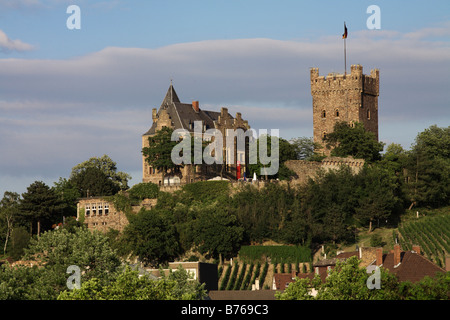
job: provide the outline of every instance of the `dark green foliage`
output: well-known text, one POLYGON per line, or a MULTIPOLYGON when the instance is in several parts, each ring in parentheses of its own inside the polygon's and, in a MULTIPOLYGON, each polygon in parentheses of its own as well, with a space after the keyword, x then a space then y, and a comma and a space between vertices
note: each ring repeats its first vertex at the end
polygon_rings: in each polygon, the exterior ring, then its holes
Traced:
POLYGON ((385 243, 380 235, 375 235, 375 234, 370 237, 370 246, 373 247, 382 247, 387 243, 385 243))
POLYGON ((217 259, 221 255, 225 257, 231 257, 235 255, 240 246, 242 239, 243 228, 237 225, 236 216, 229 210, 218 205, 205 208, 199 214, 193 227, 193 241, 200 253, 209 255, 217 259))
POLYGON ((22 257, 24 253, 24 249, 27 248, 31 238, 30 234, 26 231, 24 227, 16 227, 18 228, 14 228, 11 234, 9 254, 13 260, 18 260, 22 257))
POLYGON ((305 262, 311 260, 311 252, 310 248, 306 247, 296 246, 242 246, 239 252, 240 259, 247 261, 263 261, 268 258, 275 263, 292 263, 305 262))
POLYGON ((147 264, 158 266, 162 264, 173 260, 180 253, 180 249, 178 241, 178 235, 175 226, 169 222, 166 212, 155 210, 141 210, 137 215, 129 215, 130 223, 125 227, 123 237, 124 241, 135 255, 139 256, 140 260, 147 264))
POLYGON ((219 288, 219 290, 226 290, 229 279, 231 274, 232 266, 231 264, 225 267, 226 269, 225 273, 221 281, 219 288))
POLYGON ((63 215, 67 217, 70 216, 77 216, 77 204, 78 200, 81 196, 80 192, 78 189, 71 181, 64 178, 60 178, 59 181, 54 183, 53 189, 58 196, 62 204, 63 215))
POLYGON ((128 191, 130 199, 135 202, 138 202, 144 199, 154 199, 158 197, 159 189, 158 185, 150 182, 148 183, 139 183, 130 188, 128 191))
POLYGON ((149 147, 144 147, 142 150, 142 154, 144 155, 145 159, 149 165, 156 169, 161 173, 163 178, 167 170, 172 170, 175 172, 179 170, 181 166, 177 165, 173 162, 171 157, 172 149, 177 145, 177 141, 172 141, 171 138, 174 129, 164 127, 153 136, 149 137, 149 147))
POLYGON ((36 181, 27 188, 27 192, 23 193, 20 208, 21 214, 26 225, 29 226, 33 234, 50 230, 52 225, 56 223, 62 222, 63 210, 64 205, 60 200, 54 190, 49 187, 44 183, 40 181, 36 181))
POLYGON ((121 188, 111 180, 101 169, 94 167, 87 167, 71 177, 71 182, 77 189, 80 195, 84 197, 88 196, 107 196, 116 194, 121 188))
POLYGON ((339 122, 335 124, 333 132, 328 134, 327 135, 324 140, 327 144, 327 147, 333 147, 331 154, 333 156, 344 157, 351 156, 360 159, 364 159, 369 162, 377 161, 381 159, 381 153, 383 150, 384 144, 377 141, 375 136, 372 132, 366 131, 362 123, 355 123, 354 127, 345 122, 339 122))
POLYGON ((440 128, 435 125, 418 134, 418 135, 411 151, 408 156, 406 165, 407 173, 407 190, 412 203, 418 206, 425 206, 436 207, 450 205, 450 126, 445 128, 440 128))
POLYGON ((260 276, 259 281, 260 287, 262 287, 264 283, 268 270, 269 266, 269 263, 266 261, 264 264, 263 269, 260 276))
MULTIPOLYGON (((226 290, 231 290, 234 288, 234 284, 236 280, 236 277, 238 272, 239 266, 236 260, 233 265, 233 267, 230 278, 227 285, 226 290)), ((230 266, 231 268, 231 265, 230 266)))
POLYGON ((298 157, 298 150, 297 146, 284 139, 274 136, 267 136, 266 140, 267 144, 267 155, 270 159, 275 158, 271 155, 278 153, 278 158, 273 159, 273 163, 265 164, 265 165, 261 163, 259 155, 260 144, 263 140, 262 141, 261 136, 257 141, 257 164, 249 164, 249 171, 251 178, 255 172, 258 177, 262 175, 261 168, 269 167, 274 165, 278 166, 278 172, 273 175, 268 175, 267 178, 272 179, 288 180, 292 176, 296 174, 284 165, 285 161, 290 160, 296 160, 298 157), (273 143, 276 145, 278 141, 278 148, 273 150, 272 149, 272 139, 274 139, 273 143))
POLYGON ((210 201, 214 201, 221 197, 228 197, 230 188, 228 181, 200 181, 183 186, 182 201, 186 203, 189 203, 193 201, 196 201, 204 203, 210 201))

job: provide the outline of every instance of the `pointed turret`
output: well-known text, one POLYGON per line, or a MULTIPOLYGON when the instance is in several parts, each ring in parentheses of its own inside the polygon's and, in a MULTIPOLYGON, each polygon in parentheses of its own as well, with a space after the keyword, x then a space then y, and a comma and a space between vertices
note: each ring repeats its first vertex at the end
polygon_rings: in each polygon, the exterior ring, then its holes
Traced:
POLYGON ((162 105, 166 105, 176 102, 180 103, 180 101, 173 87, 172 83, 171 83, 169 88, 164 99, 162 103, 162 105))

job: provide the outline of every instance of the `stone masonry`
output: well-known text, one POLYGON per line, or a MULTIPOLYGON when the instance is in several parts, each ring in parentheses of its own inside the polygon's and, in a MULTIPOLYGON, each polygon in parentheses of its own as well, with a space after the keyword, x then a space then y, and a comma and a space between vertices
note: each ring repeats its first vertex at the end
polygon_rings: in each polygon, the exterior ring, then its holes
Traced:
MULTIPOLYGON (((84 222, 90 230, 98 230, 106 233, 110 228, 121 232, 128 223, 128 220, 125 213, 116 209, 112 203, 100 197, 92 197, 88 198, 79 199, 77 206, 77 221, 83 220, 84 215, 84 222)), ((142 207, 149 209, 156 205, 157 199, 144 199, 138 206, 132 206, 132 212, 137 213, 142 207)))
POLYGON ((330 150, 326 150, 323 138, 329 133, 333 131, 335 123, 342 121, 352 124, 352 123, 359 122, 363 124, 366 130, 373 132, 378 140, 378 106, 379 84, 379 69, 372 69, 369 76, 364 74, 362 65, 351 65, 351 74, 337 74, 331 73, 326 76, 319 76, 319 68, 310 68, 310 74, 311 90, 313 109, 313 130, 314 142, 319 143, 323 148, 323 153, 329 156, 330 150))

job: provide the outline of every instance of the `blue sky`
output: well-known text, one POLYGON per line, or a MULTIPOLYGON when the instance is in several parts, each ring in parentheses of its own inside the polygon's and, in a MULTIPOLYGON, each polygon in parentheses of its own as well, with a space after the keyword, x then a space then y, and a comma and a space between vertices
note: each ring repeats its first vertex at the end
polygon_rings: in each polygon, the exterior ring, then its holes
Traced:
POLYGON ((92 157, 107 154, 117 163, 119 170, 129 172, 133 178, 131 184, 141 182, 140 138, 151 124, 151 109, 159 106, 172 79, 177 93, 184 103, 199 99, 201 108, 215 110, 225 105, 233 113, 240 111, 253 128, 279 128, 281 136, 287 139, 312 135, 312 110, 309 83, 309 67, 318 67, 321 75, 343 71, 343 21, 347 24, 349 35, 347 41, 347 69, 352 64, 362 64, 366 74, 373 68, 380 68, 379 124, 381 140, 387 143, 396 142, 408 149, 418 133, 433 124, 448 126, 450 122, 450 1, 444 1, 252 1, 185 0, 181 1, 132 1, 0 0, 0 151, 0 194, 7 190, 23 193, 34 180, 41 180, 50 185, 60 177, 68 177, 73 166, 92 157), (81 30, 70 30, 66 27, 67 7, 72 4, 79 5, 81 12, 81 30), (365 24, 370 15, 366 11, 371 4, 379 6, 381 13, 381 30, 369 30, 365 24))

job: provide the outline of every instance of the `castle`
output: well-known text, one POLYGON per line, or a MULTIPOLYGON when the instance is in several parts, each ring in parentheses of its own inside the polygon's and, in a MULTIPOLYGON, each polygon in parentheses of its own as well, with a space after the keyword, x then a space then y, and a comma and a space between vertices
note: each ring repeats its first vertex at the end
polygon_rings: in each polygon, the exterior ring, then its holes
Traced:
POLYGON ((329 156, 330 150, 325 150, 325 146, 324 139, 327 134, 333 132, 335 123, 342 121, 352 124, 356 122, 362 123, 367 131, 373 132, 378 140, 378 107, 379 85, 379 69, 372 69, 369 76, 364 74, 362 65, 351 65, 351 74, 337 74, 331 73, 326 76, 319 76, 319 68, 310 68, 310 77, 313 112, 313 132, 314 142, 321 145, 325 154, 329 156))
MULTIPOLYGON (((311 88, 311 93, 313 101, 313 119, 314 141, 323 145, 326 134, 333 131, 335 123, 342 121, 350 123, 361 122, 368 131, 373 132, 378 140, 378 113, 379 73, 378 69, 371 70, 370 75, 364 75, 362 65, 351 65, 351 74, 330 74, 326 77, 319 75, 319 68, 311 68, 310 72, 311 88)), ((175 90, 171 84, 159 109, 152 108, 152 124, 149 130, 141 136, 143 148, 149 145, 149 138, 165 127, 173 129, 187 129, 192 135, 194 131, 194 122, 201 121, 203 132, 211 128, 220 130, 225 140, 226 134, 226 129, 250 129, 248 121, 244 120, 238 111, 235 118, 229 114, 227 108, 221 108, 220 112, 204 110, 200 108, 198 100, 189 104, 180 102, 175 90)), ((218 168, 214 165, 185 165, 180 172, 170 172, 164 176, 164 182, 161 174, 149 165, 144 156, 142 158, 143 182, 152 182, 160 186, 174 186, 209 179, 221 175, 235 181, 238 176, 238 169, 241 176, 246 170, 247 154, 237 154, 237 148, 233 148, 236 152, 233 163, 226 163, 225 168, 218 168), (242 166, 236 165, 239 160, 242 166)), ((100 197, 80 199, 78 204, 77 219, 82 211, 88 228, 107 231, 110 227, 121 231, 128 222, 124 213, 115 209, 113 204, 106 201, 100 197)), ((304 184, 309 178, 313 178, 319 169, 336 169, 343 165, 349 166, 354 173, 358 173, 364 165, 363 159, 328 157, 320 161, 289 160, 284 164, 296 174, 295 178, 289 183, 296 184, 304 184)), ((142 207, 149 209, 156 205, 156 199, 148 199, 138 206, 133 207, 133 212, 137 212, 142 207)), ((329 155, 330 151, 323 148, 322 153, 329 155)))
MULTIPOLYGON (((142 135, 142 147, 149 147, 149 138, 164 127, 174 129, 183 129, 188 130, 192 135, 194 132, 194 122, 201 122, 202 133, 209 129, 217 129, 221 132, 224 139, 223 146, 226 146, 226 129, 241 129, 245 131, 250 129, 248 122, 242 118, 241 113, 237 112, 235 118, 228 113, 228 109, 222 107, 220 112, 204 110, 200 108, 199 101, 194 101, 190 104, 185 103, 181 103, 172 84, 171 84, 159 109, 152 108, 152 124, 149 130, 142 135)), ((233 163, 225 163, 223 168, 219 165, 185 165, 180 172, 172 172, 165 176, 163 182, 161 173, 160 173, 149 165, 144 156, 142 158, 143 182, 150 182, 160 185, 171 185, 183 183, 190 183, 213 178, 220 175, 232 179, 242 175, 246 170, 246 154, 234 148, 235 153, 233 157, 233 163), (238 165, 238 161, 242 165, 238 165), (236 170, 240 170, 239 174, 236 170)), ((227 151, 224 147, 224 151, 223 159, 228 159, 227 151)))

